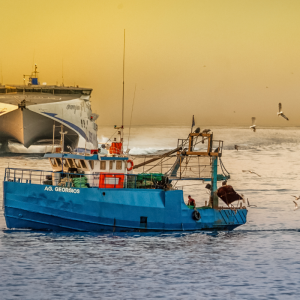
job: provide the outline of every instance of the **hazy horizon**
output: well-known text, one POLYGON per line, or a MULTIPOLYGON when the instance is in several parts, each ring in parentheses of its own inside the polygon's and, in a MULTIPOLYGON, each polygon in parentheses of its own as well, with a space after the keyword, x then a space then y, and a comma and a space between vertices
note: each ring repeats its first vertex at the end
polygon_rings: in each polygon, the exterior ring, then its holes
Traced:
POLYGON ((0 82, 7 84, 23 84, 23 74, 30 74, 35 62, 38 66, 40 83, 61 84, 63 76, 64 85, 76 85, 93 88, 92 99, 93 111, 100 114, 98 125, 121 124, 121 117, 124 28, 126 32, 125 63, 125 123, 129 124, 134 94, 136 88, 132 125, 174 124, 189 125, 193 114, 199 124, 221 126, 251 126, 251 117, 257 117, 257 126, 300 126, 300 120, 297 116, 300 106, 300 91, 299 87, 300 73, 300 1, 239 1, 235 0, 221 1, 192 0, 188 1, 155 0, 151 1, 106 1, 102 0, 37 2, 16 0, 1 2, 2 46, 0 50, 0 82), (290 122, 276 116, 279 101, 283 104, 283 111, 290 118, 290 122))

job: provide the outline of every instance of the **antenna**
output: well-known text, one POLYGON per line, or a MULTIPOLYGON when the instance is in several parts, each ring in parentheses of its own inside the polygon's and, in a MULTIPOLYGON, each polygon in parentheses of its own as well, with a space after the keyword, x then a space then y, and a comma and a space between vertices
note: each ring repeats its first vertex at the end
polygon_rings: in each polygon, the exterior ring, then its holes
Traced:
POLYGON ((35 52, 35 48, 33 54, 32 67, 32 72, 33 74, 34 64, 35 52))
POLYGON ((121 149, 122 151, 121 152, 123 153, 123 138, 124 122, 124 82, 125 66, 125 28, 124 31, 124 40, 123 57, 123 86, 122 103, 122 118, 121 135, 122 149, 121 149))
POLYGON ((3 80, 2 69, 2 61, 0 67, 1 65, 1 84, 3 84, 3 80))
POLYGON ((64 81, 63 68, 63 57, 62 59, 62 86, 64 86, 64 81))

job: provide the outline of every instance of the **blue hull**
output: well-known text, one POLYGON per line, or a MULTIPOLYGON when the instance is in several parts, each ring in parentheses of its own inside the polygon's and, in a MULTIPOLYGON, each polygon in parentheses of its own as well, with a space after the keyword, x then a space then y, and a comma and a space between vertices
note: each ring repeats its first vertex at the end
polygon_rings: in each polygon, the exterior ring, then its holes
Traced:
POLYGON ((208 230, 229 230, 246 223, 247 209, 239 209, 235 212, 228 209, 199 208, 201 219, 197 221, 192 218, 193 210, 187 207, 183 200, 183 192, 178 190, 172 191, 135 189, 115 189, 83 188, 79 189, 57 188, 50 186, 4 181, 4 214, 8 228, 27 228, 35 230, 74 231, 181 231, 208 230))

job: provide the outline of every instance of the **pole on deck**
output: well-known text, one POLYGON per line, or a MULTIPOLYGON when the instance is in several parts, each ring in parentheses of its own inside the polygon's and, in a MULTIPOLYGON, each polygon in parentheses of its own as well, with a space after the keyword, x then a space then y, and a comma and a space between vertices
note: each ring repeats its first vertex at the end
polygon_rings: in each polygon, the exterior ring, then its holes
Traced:
POLYGON ((211 187, 211 198, 212 208, 218 208, 218 197, 216 193, 217 187, 217 173, 218 161, 218 157, 212 157, 212 170, 211 187))
POLYGON ((54 149, 55 135, 55 122, 54 120, 53 129, 53 140, 52 149, 52 153, 54 153, 54 149))

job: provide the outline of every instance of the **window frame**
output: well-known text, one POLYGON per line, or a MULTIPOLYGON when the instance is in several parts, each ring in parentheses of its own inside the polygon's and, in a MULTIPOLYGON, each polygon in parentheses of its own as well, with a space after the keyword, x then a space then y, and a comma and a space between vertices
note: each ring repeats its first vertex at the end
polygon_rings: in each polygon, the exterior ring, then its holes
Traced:
POLYGON ((62 165, 61 159, 59 158, 55 158, 57 165, 57 167, 61 167, 62 165))

